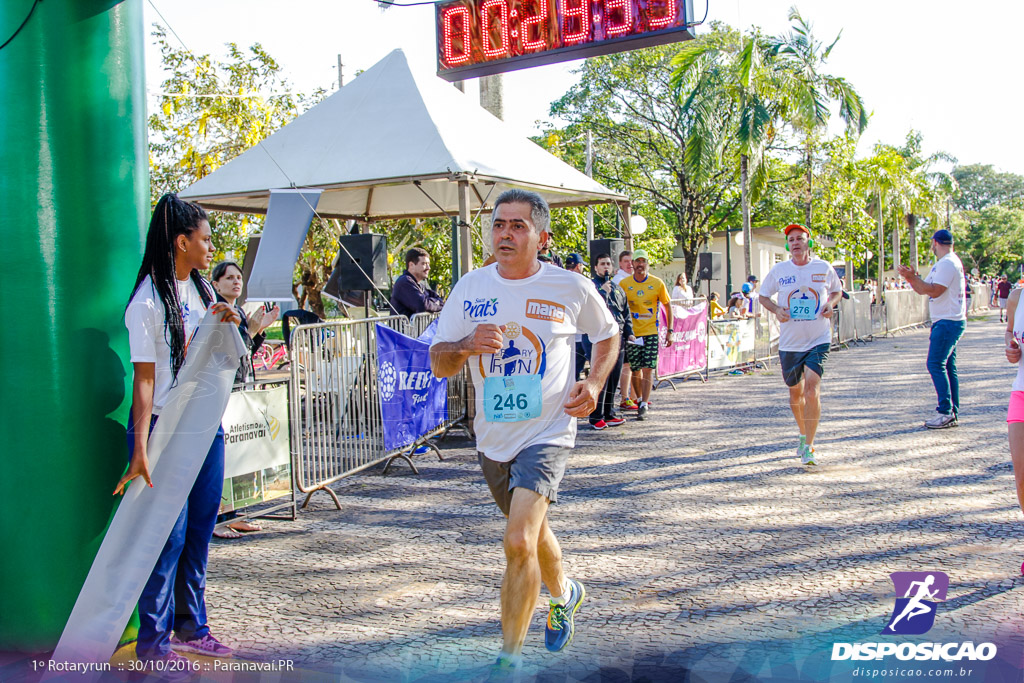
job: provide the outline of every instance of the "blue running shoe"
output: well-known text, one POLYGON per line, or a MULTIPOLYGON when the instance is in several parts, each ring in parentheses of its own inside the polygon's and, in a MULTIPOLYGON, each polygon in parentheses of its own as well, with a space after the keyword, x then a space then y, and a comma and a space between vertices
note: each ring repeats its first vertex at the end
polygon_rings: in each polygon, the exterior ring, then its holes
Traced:
POLYGON ((584 586, 576 580, 569 579, 570 589, 570 596, 565 605, 557 605, 550 602, 550 609, 545 632, 545 647, 552 652, 559 652, 571 643, 574 633, 574 616, 586 595, 584 586))

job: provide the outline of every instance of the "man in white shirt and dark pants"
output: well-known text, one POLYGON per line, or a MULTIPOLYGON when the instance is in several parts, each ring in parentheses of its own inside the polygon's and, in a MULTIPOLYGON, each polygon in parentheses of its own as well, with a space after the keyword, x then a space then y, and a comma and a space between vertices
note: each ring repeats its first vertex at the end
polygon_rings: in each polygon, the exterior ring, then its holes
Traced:
POLYGON ((798 224, 790 224, 785 229, 787 249, 791 255, 790 260, 776 264, 767 275, 759 296, 760 305, 775 315, 780 323, 779 357, 784 380, 789 389, 791 409, 800 431, 800 438, 797 453, 804 465, 817 465, 817 458, 813 444, 821 414, 820 385, 831 342, 833 308, 842 296, 842 285, 837 273, 828 262, 811 256, 813 241, 807 228, 798 224), (777 302, 770 298, 777 293, 777 302))
POLYGON ((940 429, 958 426, 959 390, 956 363, 956 346, 965 329, 966 323, 965 279, 962 262, 953 251, 953 236, 948 230, 942 229, 935 231, 930 248, 938 259, 926 278, 922 278, 910 267, 902 265, 897 269, 916 293, 929 296, 929 311, 932 323, 927 364, 938 398, 937 415, 925 422, 924 426, 930 429, 940 429))

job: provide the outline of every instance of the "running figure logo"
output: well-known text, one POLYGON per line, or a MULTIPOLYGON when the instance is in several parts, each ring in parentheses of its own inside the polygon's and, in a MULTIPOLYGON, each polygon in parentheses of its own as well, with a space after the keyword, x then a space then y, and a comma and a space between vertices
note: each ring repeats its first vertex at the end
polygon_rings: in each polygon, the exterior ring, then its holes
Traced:
POLYGON ((921 635, 931 629, 934 623, 937 603, 946 599, 949 582, 948 576, 942 572, 895 572, 890 575, 897 596, 894 609, 889 622, 881 634, 921 635))

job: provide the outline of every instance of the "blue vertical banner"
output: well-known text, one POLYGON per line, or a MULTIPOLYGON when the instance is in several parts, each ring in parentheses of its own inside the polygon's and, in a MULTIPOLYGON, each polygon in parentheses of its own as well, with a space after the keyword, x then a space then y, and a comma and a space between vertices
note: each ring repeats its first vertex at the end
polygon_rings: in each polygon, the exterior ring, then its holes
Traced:
POLYGON ((439 379, 430 371, 429 343, 406 336, 384 325, 376 324, 376 332, 378 363, 378 382, 383 424, 384 447, 387 451, 409 445, 447 420, 447 378, 439 379))

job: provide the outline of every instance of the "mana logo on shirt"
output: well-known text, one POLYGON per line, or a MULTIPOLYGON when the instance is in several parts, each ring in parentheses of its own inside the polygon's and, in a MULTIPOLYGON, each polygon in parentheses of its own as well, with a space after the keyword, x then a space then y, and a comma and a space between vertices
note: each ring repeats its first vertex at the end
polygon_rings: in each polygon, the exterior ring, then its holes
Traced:
POLYGON ((478 298, 472 301, 466 300, 463 305, 464 311, 464 319, 476 320, 496 315, 498 311, 498 298, 478 298))
POLYGON ((560 304, 550 301, 529 299, 526 303, 526 309, 525 316, 528 318, 557 322, 564 322, 566 313, 565 307, 560 304))
POLYGON ((506 323, 503 335, 503 349, 498 353, 479 356, 479 367, 482 377, 501 376, 509 376, 529 374, 538 374, 543 377, 546 366, 546 345, 534 332, 514 321, 506 323))

